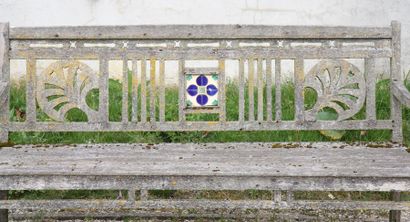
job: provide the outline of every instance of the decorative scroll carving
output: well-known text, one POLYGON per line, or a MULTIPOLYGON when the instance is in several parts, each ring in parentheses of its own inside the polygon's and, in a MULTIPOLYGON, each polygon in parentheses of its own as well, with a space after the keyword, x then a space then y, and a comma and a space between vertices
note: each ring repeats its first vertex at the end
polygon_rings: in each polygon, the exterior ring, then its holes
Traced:
POLYGON ((87 65, 78 61, 57 61, 48 66, 38 78, 37 91, 37 100, 40 108, 52 119, 58 121, 64 121, 67 112, 74 108, 78 108, 86 114, 89 122, 96 122, 98 117, 97 112, 89 107, 86 102, 86 97, 90 90, 98 87, 98 75, 87 65))
POLYGON ((337 120, 338 121, 344 120, 350 118, 359 112, 364 103, 366 95, 366 89, 364 76, 356 66, 344 60, 323 60, 314 66, 308 73, 305 79, 305 87, 314 89, 317 93, 317 100, 312 109, 306 111, 305 115, 307 120, 311 121, 317 119, 317 113, 324 108, 327 107, 335 110, 338 115, 337 120))

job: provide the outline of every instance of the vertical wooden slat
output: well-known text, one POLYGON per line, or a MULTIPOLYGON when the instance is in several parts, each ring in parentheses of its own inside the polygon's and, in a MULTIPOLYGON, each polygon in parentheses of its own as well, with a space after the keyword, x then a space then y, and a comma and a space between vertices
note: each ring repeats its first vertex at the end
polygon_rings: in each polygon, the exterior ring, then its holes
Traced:
POLYGON ((28 58, 26 62, 26 78, 27 78, 26 82, 27 86, 26 95, 26 105, 27 103, 26 112, 26 121, 29 123, 35 123, 36 121, 36 101, 35 97, 36 93, 36 60, 32 58, 28 58))
POLYGON ((148 190, 144 189, 143 188, 140 192, 140 200, 146 201, 146 199, 147 201, 149 197, 149 193, 148 190))
MULTIPOLYGON (((0 221, 3 222, 7 222, 8 220, 8 210, 6 209, 0 209, 0 221)), ((0 190, 0 200, 7 200, 8 198, 8 191, 6 190, 0 190)))
POLYGON ((239 115, 238 118, 239 122, 243 123, 244 121, 244 109, 245 105, 244 90, 245 85, 244 82, 244 61, 241 57, 241 59, 239 59, 239 108, 238 106, 239 112, 238 110, 239 115))
POLYGON ((271 122, 272 120, 272 62, 271 64, 272 60, 273 59, 270 58, 266 59, 266 98, 267 102, 266 103, 266 108, 267 116, 266 114, 267 121, 271 122))
MULTIPOLYGON (((390 210, 389 213, 389 222, 401 222, 401 211, 399 210, 390 210)), ((401 196, 400 192, 394 191, 393 190, 390 194, 391 196, 391 200, 394 201, 399 202, 401 198, 401 196)))
MULTIPOLYGON (((10 73, 9 47, 9 23, 0 23, 0 81, 4 83, 5 88, 0 98, 0 123, 2 127, 0 127, 0 142, 4 143, 8 142, 8 130, 4 129, 8 126, 9 120, 9 103, 10 73)), ((8 209, 0 209, 0 221, 4 222, 8 221, 8 209)), ((0 190, 0 200, 7 200, 8 196, 8 190, 0 190)))
POLYGON ((132 188, 133 189, 129 189, 128 192, 128 200, 129 204, 133 205, 134 203, 135 205, 136 197, 136 190, 132 188))
POLYGON ((103 57, 104 58, 100 58, 99 63, 100 78, 99 79, 99 112, 100 118, 99 118, 102 123, 108 123, 109 117, 109 106, 108 102, 109 94, 108 83, 109 79, 108 66, 108 61, 107 59, 103 57))
POLYGON ((291 202, 294 201, 294 195, 293 191, 287 191, 286 194, 287 198, 287 202, 291 202))
POLYGON ((131 90, 132 98, 132 122, 137 122, 138 120, 138 71, 137 60, 133 60, 132 63, 132 86, 131 90))
MULTIPOLYGON (((391 41, 392 46, 393 54, 391 58, 390 71, 391 69, 391 82, 397 81, 401 81, 401 66, 400 62, 401 58, 401 26, 399 22, 393 21, 391 25, 392 27, 392 43, 391 41)), ((391 95, 391 118, 393 122, 393 126, 392 139, 393 142, 402 143, 403 139, 402 130, 402 118, 401 103, 395 96, 391 95)), ((393 87, 393 84, 390 85, 393 87)), ((390 91, 392 92, 392 88, 390 91)))
POLYGON ((140 110, 141 118, 141 122, 144 123, 147 121, 147 117, 146 98, 147 93, 146 86, 146 60, 145 58, 141 60, 141 84, 140 82, 141 88, 141 112, 140 110))
POLYGON ((274 193, 274 198, 273 198, 275 203, 276 201, 277 203, 282 201, 281 195, 282 197, 282 192, 279 190, 275 190, 274 193))
POLYGON ((218 77, 219 90, 218 97, 220 109, 219 121, 221 122, 225 122, 226 120, 226 108, 225 97, 226 99, 225 90, 225 61, 224 59, 220 59, 218 68, 219 70, 219 79, 218 77))
POLYGON ((165 102, 166 104, 165 97, 165 87, 166 89, 165 82, 165 63, 164 59, 160 59, 159 64, 159 105, 159 115, 160 115, 159 119, 161 123, 165 122, 165 102))
POLYGON ((248 119, 249 121, 253 121, 255 120, 254 109, 254 60, 253 58, 249 58, 248 61, 248 98, 249 102, 248 119))
POLYGON ((128 60, 125 56, 123 59, 123 67, 122 86, 122 121, 123 123, 127 123, 128 121, 128 60))
MULTIPOLYGON (((0 127, 0 142, 3 143, 8 142, 8 130, 6 129, 9 123, 9 106, 10 100, 9 96, 10 86, 10 69, 9 50, 10 46, 9 37, 9 23, 0 23, 0 80, 3 84, 4 89, 3 93, 0 98, 0 125, 3 127, 0 127)), ((3 210, 4 211, 0 211, 0 220, 1 218, 2 212, 8 212, 3 210)))
POLYGON ((304 63, 303 58, 296 58, 294 61, 294 71, 295 91, 295 118, 298 123, 303 123, 304 117, 304 103, 303 88, 304 82, 303 84, 304 76, 304 63))
POLYGON ((185 87, 186 89, 185 82, 185 75, 184 71, 185 67, 185 62, 182 58, 180 61, 179 59, 179 98, 178 102, 179 112, 179 121, 181 122, 185 122, 185 118, 186 118, 184 110, 186 101, 185 96, 185 87))
POLYGON ((374 58, 369 58, 365 59, 365 66, 366 86, 366 111, 367 119, 372 121, 376 120, 376 96, 375 92, 376 86, 376 76, 377 78, 375 71, 375 62, 374 58))
POLYGON ((279 59, 275 59, 275 119, 276 121, 280 121, 282 118, 282 110, 281 86, 281 60, 279 59))
POLYGON ((150 61, 150 120, 151 122, 155 122, 156 121, 155 108, 156 87, 156 60, 155 58, 151 58, 150 61))
POLYGON ((263 62, 262 58, 258 58, 257 61, 257 75, 258 93, 258 109, 257 118, 259 122, 263 121, 263 89, 264 85, 263 76, 263 62))

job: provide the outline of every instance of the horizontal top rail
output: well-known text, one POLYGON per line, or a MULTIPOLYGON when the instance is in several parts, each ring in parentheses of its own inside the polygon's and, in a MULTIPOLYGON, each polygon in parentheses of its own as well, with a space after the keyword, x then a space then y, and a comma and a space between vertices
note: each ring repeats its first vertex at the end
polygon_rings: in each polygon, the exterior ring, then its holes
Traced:
POLYGON ((15 40, 19 40, 42 39, 46 40, 67 39, 85 39, 89 40, 98 39, 387 39, 392 38, 392 27, 347 27, 339 26, 335 27, 317 26, 278 26, 256 25, 142 25, 140 26, 89 26, 71 27, 67 26, 63 27, 18 27, 10 29, 10 39, 15 40))

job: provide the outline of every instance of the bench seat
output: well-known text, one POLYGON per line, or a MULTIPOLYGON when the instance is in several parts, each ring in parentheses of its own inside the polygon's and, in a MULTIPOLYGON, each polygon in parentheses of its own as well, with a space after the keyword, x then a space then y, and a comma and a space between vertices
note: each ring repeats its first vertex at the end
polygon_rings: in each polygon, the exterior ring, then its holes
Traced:
POLYGON ((286 190, 360 190, 389 191, 393 190, 410 191, 410 155, 402 145, 390 144, 301 143, 210 143, 206 144, 126 144, 62 145, 25 145, 0 148, 0 189, 84 189, 97 188, 106 189, 135 187, 139 189, 232 189, 236 190, 251 189, 286 190))
MULTIPOLYGON (((250 189, 280 191, 410 191, 410 155, 404 146, 389 143, 377 144, 324 143, 249 143, 165 144, 109 144, 57 145, 23 145, 0 148, 0 190, 57 190, 86 189, 129 190, 128 200, 1 200, 0 205, 13 211, 23 212, 23 218, 30 215, 31 210, 92 209, 109 210, 116 209, 124 213, 134 209, 139 209, 151 212, 157 209, 179 210, 194 209, 218 210, 251 209, 259 210, 286 209, 334 210, 339 209, 399 210, 410 211, 410 202, 378 201, 324 201, 292 200, 289 194, 285 202, 275 194, 275 200, 151 200, 143 197, 143 191, 153 189, 168 190, 245 190, 250 189), (141 200, 135 198, 135 190, 141 190, 141 200)), ((54 212, 49 215, 60 215, 54 212)))

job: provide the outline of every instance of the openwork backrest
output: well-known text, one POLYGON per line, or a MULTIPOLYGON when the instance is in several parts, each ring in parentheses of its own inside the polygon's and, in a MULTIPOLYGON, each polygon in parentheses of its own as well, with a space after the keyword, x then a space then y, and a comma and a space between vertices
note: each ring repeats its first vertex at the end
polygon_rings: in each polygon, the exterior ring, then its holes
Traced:
POLYGON ((400 26, 393 22, 391 27, 374 28, 354 27, 295 27, 216 25, 193 26, 187 25, 171 26, 67 27, 37 28, 8 28, 7 24, 2 25, 3 36, 2 43, 5 47, 2 82, 9 82, 8 69, 10 60, 24 60, 26 68, 26 116, 23 122, 8 122, 8 101, 3 101, 2 114, 3 128, 12 131, 181 131, 204 130, 210 131, 229 130, 308 130, 331 129, 393 129, 396 142, 401 139, 401 123, 400 104, 392 97, 391 118, 382 120, 376 119, 376 79, 375 66, 377 58, 389 60, 391 65, 391 78, 400 80, 400 26), (113 98, 121 101, 120 121, 110 121, 110 71, 111 61, 119 61, 123 70, 120 75, 122 96, 113 98), (71 109, 80 109, 87 117, 87 122, 71 122, 66 120, 67 114, 71 109), (293 119, 284 119, 282 114, 284 100, 291 100, 295 111, 293 119), (317 100, 309 107, 304 100, 304 92, 309 89, 315 92, 317 100), (281 86, 288 79, 292 82, 294 94, 284 96, 281 86), (319 113, 328 108, 336 114, 335 119, 325 120, 319 118, 319 113), (171 67, 171 61, 177 70, 174 74, 169 74, 167 68, 171 67), (199 59, 213 62, 214 66, 201 65, 199 59), (228 63, 235 68, 231 77, 227 72, 228 63), (365 118, 354 118, 363 108, 365 112, 365 118), (90 94, 94 95, 97 104, 90 105, 90 94), (235 108, 231 114, 227 114, 227 106, 235 108), (170 86, 174 84, 175 94, 173 98, 170 86), (41 121, 39 113, 47 118, 41 121), (284 72, 286 65, 291 72, 284 72))

